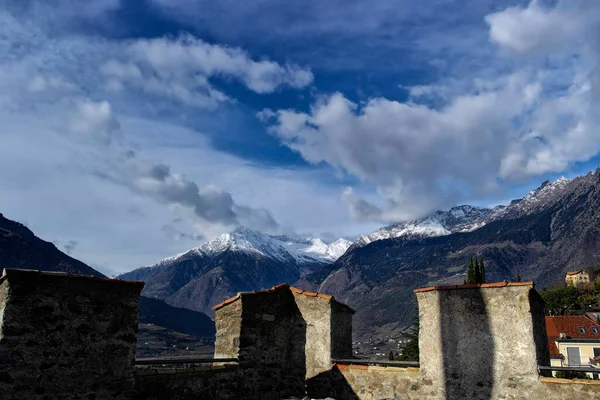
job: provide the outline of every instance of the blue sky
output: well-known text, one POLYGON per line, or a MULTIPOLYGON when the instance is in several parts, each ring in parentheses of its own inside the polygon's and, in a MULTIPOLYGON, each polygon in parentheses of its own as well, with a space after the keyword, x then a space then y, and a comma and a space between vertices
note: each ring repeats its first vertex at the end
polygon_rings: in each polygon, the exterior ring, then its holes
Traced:
POLYGON ((123 272, 195 246, 240 224, 266 232, 352 238, 394 221, 407 220, 459 204, 494 205, 520 197, 547 179, 584 174, 600 165, 600 69, 597 62, 600 51, 600 4, 594 0, 546 1, 439 0, 303 1, 89 0, 84 8, 76 0, 0 0, 0 171, 0 213, 27 224, 34 232, 107 274, 123 272))

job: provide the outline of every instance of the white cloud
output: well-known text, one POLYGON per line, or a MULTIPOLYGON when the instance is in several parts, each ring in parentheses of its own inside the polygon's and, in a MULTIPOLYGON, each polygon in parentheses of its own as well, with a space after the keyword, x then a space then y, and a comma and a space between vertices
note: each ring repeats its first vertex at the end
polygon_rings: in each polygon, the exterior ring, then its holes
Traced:
POLYGON ((490 40, 508 50, 522 54, 530 54, 551 51, 554 55, 564 51, 573 52, 573 45, 580 45, 589 39, 585 34, 591 24, 597 23, 600 8, 595 0, 577 0, 559 1, 555 7, 551 8, 546 7, 536 0, 532 0, 526 8, 510 7, 500 12, 489 14, 485 19, 490 28, 489 32, 490 40))
POLYGON ((511 7, 487 17, 490 39, 504 50, 519 54, 519 60, 508 57, 502 67, 509 70, 491 77, 472 75, 462 80, 450 79, 427 85, 409 87, 409 101, 404 103, 379 97, 371 98, 363 104, 355 104, 339 93, 325 96, 313 104, 309 113, 290 110, 264 111, 258 116, 271 123, 271 130, 285 145, 301 154, 304 159, 314 164, 325 163, 365 181, 374 183, 385 202, 384 206, 365 201, 348 190, 343 194, 354 218, 390 221, 413 218, 438 208, 453 206, 456 202, 484 196, 502 195, 500 181, 519 182, 535 176, 562 171, 577 162, 586 161, 600 152, 600 80, 597 43, 600 38, 600 22, 585 4, 596 10, 600 5, 578 0, 571 2, 560 2, 553 8, 544 8, 535 1, 525 8, 511 7))
POLYGON ((119 129, 119 123, 114 115, 110 104, 106 101, 96 102, 87 99, 77 101, 70 121, 69 130, 76 135, 75 140, 81 139, 86 142, 91 140, 105 146, 110 145, 114 132, 119 129))
MULTIPOLYGON (((450 104, 438 110, 423 105, 393 101, 375 97, 362 106, 353 103, 338 93, 323 99, 312 107, 310 113, 301 113, 288 110, 277 111, 273 121, 272 130, 287 146, 297 151, 308 161, 315 164, 324 162, 359 178, 376 184, 380 193, 387 203, 387 208, 376 218, 390 221, 414 217, 440 207, 451 205, 467 195, 488 193, 495 188, 493 181, 503 157, 510 145, 511 120, 522 116, 532 109, 537 91, 528 84, 526 76, 514 75, 497 83, 497 89, 455 97, 450 104), (462 193, 460 186, 468 188, 469 193, 462 193)), ((355 216, 362 210, 373 218, 378 214, 377 210, 360 201, 349 191, 344 196, 353 207, 355 216)), ((263 118, 273 113, 262 113, 263 118)))
POLYGON ((347 187, 342 193, 342 197, 348 206, 348 211, 351 217, 357 220, 378 221, 385 221, 382 210, 375 205, 370 203, 356 195, 351 187, 347 187))
MULTIPOLYGON (((72 255, 108 274, 125 271, 195 246, 202 237, 211 238, 239 224, 273 232, 304 224, 301 229, 325 230, 330 226, 312 210, 321 201, 328 209, 339 210, 339 202, 330 202, 310 181, 312 177, 270 167, 266 170, 216 150, 201 131, 176 126, 173 120, 203 113, 215 119, 214 110, 192 110, 172 101, 209 108, 228 99, 210 78, 233 79, 259 93, 273 92, 283 87, 300 88, 312 83, 311 71, 296 66, 255 59, 241 49, 208 44, 192 37, 123 41, 56 31, 36 19, 40 13, 14 15, 0 9, 0 144, 0 169, 11 173, 1 175, 0 210, 9 218, 28 221, 33 231, 42 238, 67 246, 72 255), (288 212, 286 203, 296 207, 303 220, 288 212), (174 214, 184 216, 184 221, 171 229, 174 214), (277 214, 284 216, 282 226, 270 208, 278 203, 277 214), (158 102, 164 102, 160 123, 155 107, 158 102), (174 59, 162 59, 161 50, 174 59), (170 121, 164 113, 175 115, 170 121)), ((345 214, 333 211, 328 216, 343 226, 345 214)), ((48 15, 66 21, 63 11, 48 15)))
POLYGON ((242 49, 209 44, 188 34, 176 38, 137 39, 126 44, 119 59, 115 58, 108 60, 100 66, 100 71, 108 78, 108 87, 119 92, 124 86, 130 86, 150 93, 169 96, 189 105, 212 107, 229 100, 225 94, 215 88, 208 80, 212 77, 234 78, 238 80, 257 93, 270 93, 284 86, 299 89, 309 85, 313 82, 313 75, 309 70, 293 65, 281 65, 269 60, 255 61, 242 49))

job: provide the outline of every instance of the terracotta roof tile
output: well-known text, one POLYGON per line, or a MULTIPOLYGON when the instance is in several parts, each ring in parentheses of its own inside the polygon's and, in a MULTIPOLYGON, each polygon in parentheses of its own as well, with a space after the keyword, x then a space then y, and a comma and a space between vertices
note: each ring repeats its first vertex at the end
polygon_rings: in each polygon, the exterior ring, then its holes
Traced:
POLYGON ((290 287, 287 283, 283 283, 272 287, 273 290, 277 290, 283 288, 290 287))
POLYGON ((222 307, 235 301, 242 296, 241 295, 239 292, 237 295, 228 299, 227 299, 220 303, 212 307, 212 310, 216 310, 222 307))
POLYGON ((578 274, 582 272, 584 272, 584 270, 582 269, 579 270, 565 273, 567 274, 565 275, 574 275, 578 274))
POLYGON ((352 369, 367 370, 368 370, 369 367, 367 365, 351 364, 348 366, 352 369))
POLYGON ((272 293, 278 290, 285 289, 289 289, 291 292, 304 295, 311 297, 318 297, 332 301, 342 306, 347 308, 354 313, 354 310, 348 306, 335 300, 333 296, 325 294, 305 291, 301 289, 291 286, 286 283, 274 286, 270 289, 248 292, 240 292, 235 296, 220 303, 212 307, 213 311, 222 308, 222 307, 231 303, 243 296, 265 293, 272 293))
POLYGON ((570 339, 600 339, 600 326, 591 320, 587 316, 579 315, 574 315, 570 316, 545 316, 547 334, 549 338, 559 339, 561 333, 563 333, 570 339), (579 327, 583 328, 585 332, 584 333, 580 332, 579 327), (592 332, 592 327, 594 327, 598 333, 592 332))
POLYGON ((531 281, 525 282, 513 282, 501 281, 501 282, 478 284, 453 285, 437 286, 433 286, 415 289, 413 293, 419 293, 440 290, 465 289, 486 288, 493 288, 511 286, 532 286, 535 284, 531 281))

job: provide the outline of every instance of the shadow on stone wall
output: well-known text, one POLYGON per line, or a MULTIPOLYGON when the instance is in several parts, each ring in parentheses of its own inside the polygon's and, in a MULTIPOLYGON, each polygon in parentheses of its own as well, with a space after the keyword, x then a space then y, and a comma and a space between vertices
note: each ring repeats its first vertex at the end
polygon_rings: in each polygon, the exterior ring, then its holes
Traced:
MULTIPOLYGON (((548 340, 545 319, 545 309, 544 311, 545 304, 540 294, 533 288, 529 292, 529 299, 531 310, 531 314, 533 333, 533 337, 535 344, 536 351, 537 365, 550 366, 550 359, 548 345, 548 340)), ((551 371, 539 371, 540 375, 545 376, 552 376, 551 371)))
POLYGON ((441 335, 443 346, 443 362, 445 398, 453 400, 460 399, 491 399, 494 383, 494 345, 490 321, 481 289, 465 291, 465 296, 458 296, 450 291, 439 291, 440 309, 441 335))
POLYGON ((240 334, 240 345, 239 364, 243 379, 240 388, 240 398, 251 399, 279 399, 289 397, 303 397, 305 393, 306 361, 305 353, 307 324, 294 301, 293 296, 290 291, 282 291, 266 300, 260 298, 263 294, 257 294, 249 298, 244 306, 243 321, 240 334))
POLYGON ((339 369, 334 366, 332 369, 323 372, 306 381, 307 395, 311 398, 326 398, 328 397, 341 400, 358 400, 359 398, 339 369))

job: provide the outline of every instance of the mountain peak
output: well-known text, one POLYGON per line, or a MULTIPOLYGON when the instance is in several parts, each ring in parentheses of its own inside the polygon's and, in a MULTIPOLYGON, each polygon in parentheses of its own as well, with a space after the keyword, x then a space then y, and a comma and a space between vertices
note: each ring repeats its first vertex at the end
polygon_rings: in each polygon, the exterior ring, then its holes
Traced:
POLYGON ((186 252, 175 255, 164 259, 155 264, 146 267, 158 267, 177 262, 180 258, 198 255, 213 257, 228 251, 238 252, 253 253, 262 257, 267 257, 290 264, 298 265, 320 263, 330 263, 336 260, 350 247, 351 242, 342 238, 338 239, 328 245, 319 238, 294 238, 284 235, 271 235, 240 225, 230 232, 222 235, 186 252))

